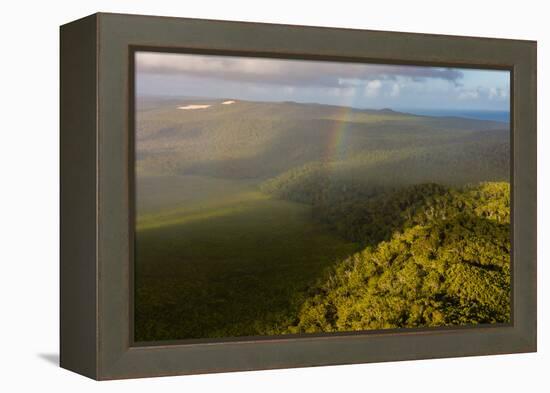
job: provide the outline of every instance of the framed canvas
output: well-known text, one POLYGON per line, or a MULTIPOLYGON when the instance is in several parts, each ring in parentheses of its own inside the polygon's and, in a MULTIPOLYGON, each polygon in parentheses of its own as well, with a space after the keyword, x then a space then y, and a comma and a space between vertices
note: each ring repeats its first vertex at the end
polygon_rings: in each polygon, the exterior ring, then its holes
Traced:
POLYGON ((60 366, 97 380, 527 352, 536 351, 536 42, 527 41, 99 13, 61 26, 61 223, 60 366))

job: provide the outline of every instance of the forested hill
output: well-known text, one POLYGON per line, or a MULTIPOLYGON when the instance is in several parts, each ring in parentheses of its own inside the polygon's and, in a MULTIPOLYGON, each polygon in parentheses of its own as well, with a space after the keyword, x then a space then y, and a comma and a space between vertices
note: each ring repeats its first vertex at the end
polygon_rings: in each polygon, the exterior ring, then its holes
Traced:
POLYGON ((334 174, 345 173, 347 177, 366 179, 367 171, 370 175, 369 181, 387 183, 391 177, 399 176, 393 183, 418 183, 427 181, 464 183, 488 180, 506 180, 509 172, 509 129, 507 123, 451 117, 436 117, 418 116, 387 110, 362 110, 335 106, 286 102, 279 103, 234 101, 194 99, 150 99, 138 101, 137 126, 137 173, 187 174, 240 179, 269 179, 280 175, 283 182, 291 178, 314 175, 321 170, 329 170, 334 174))
POLYGON ((344 235, 357 239, 361 237, 369 246, 338 264, 308 292, 298 314, 287 327, 283 326, 276 332, 296 333, 366 330, 405 327, 427 327, 487 323, 506 323, 510 321, 510 204, 508 183, 484 183, 459 189, 446 188, 434 185, 422 185, 403 189, 388 197, 359 202, 339 214, 333 213, 331 220, 336 227, 341 226, 344 235), (360 218, 364 222, 349 222, 348 216, 360 218), (386 240, 380 242, 376 228, 380 229, 386 240))

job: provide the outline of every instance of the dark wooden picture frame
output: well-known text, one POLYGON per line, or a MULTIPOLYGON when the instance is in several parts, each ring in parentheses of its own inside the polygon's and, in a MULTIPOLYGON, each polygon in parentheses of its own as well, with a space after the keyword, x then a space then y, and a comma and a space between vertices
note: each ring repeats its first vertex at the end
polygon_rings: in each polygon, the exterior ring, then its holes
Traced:
POLYGON ((98 380, 233 371, 527 352, 536 351, 536 179, 536 42, 527 41, 264 24, 98 13, 61 27, 61 226, 60 362, 62 367, 98 380), (133 341, 133 142, 133 73, 131 57, 137 48, 190 53, 246 55, 281 58, 504 69, 511 71, 512 229, 512 323, 508 325, 422 329, 407 329, 330 334, 240 338, 137 345, 133 341))

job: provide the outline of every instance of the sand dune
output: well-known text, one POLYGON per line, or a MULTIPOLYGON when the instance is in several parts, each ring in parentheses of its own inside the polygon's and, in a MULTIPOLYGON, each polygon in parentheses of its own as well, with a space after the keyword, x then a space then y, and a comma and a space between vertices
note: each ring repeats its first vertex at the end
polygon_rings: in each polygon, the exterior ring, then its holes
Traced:
POLYGON ((178 109, 187 110, 204 109, 208 108, 212 105, 206 105, 192 104, 190 105, 182 106, 178 107, 178 109))

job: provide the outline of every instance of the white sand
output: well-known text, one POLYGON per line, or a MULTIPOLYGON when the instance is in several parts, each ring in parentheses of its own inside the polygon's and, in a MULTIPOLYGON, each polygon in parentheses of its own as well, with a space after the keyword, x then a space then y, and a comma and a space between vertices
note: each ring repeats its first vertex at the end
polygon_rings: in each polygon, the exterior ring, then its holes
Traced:
POLYGON ((190 105, 182 106, 178 107, 178 109, 187 110, 204 109, 208 108, 212 105, 206 105, 192 104, 190 105))
POLYGON ((222 102, 222 105, 228 105, 233 104, 237 101, 231 100, 226 101, 222 102))

